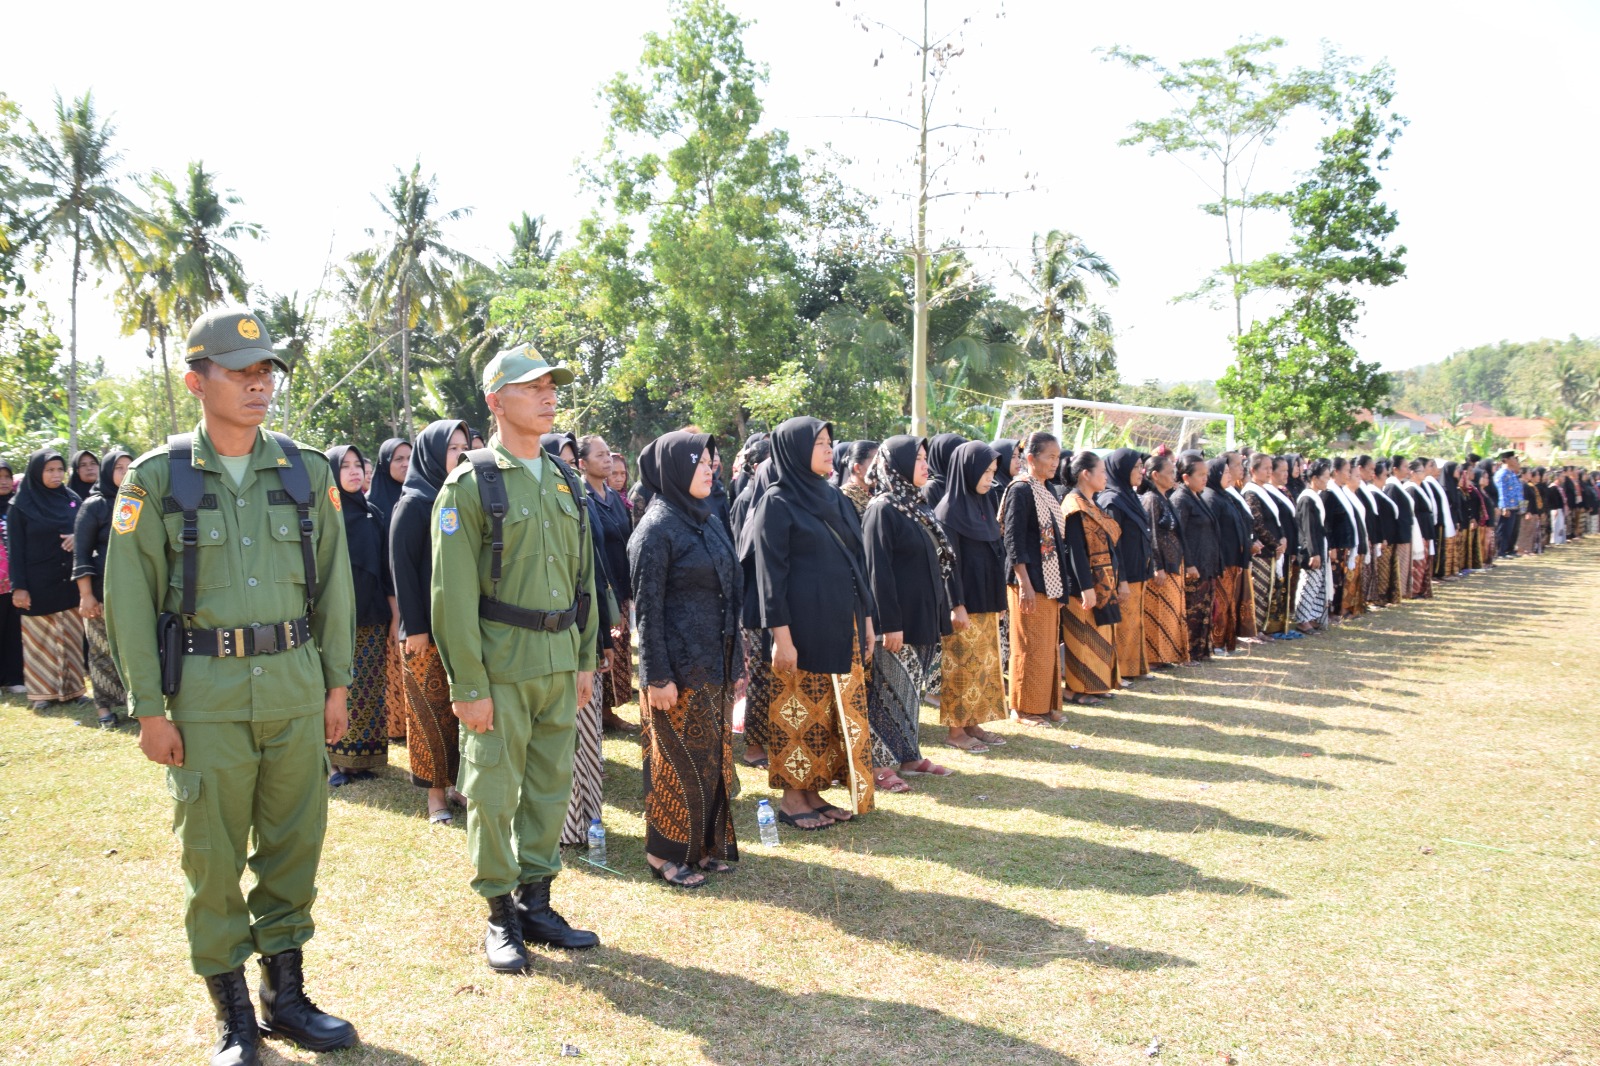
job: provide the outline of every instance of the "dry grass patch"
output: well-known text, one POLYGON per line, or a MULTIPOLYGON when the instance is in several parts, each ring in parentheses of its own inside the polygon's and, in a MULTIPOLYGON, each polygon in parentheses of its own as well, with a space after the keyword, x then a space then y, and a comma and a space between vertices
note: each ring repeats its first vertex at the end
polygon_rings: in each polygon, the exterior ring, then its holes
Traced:
MULTIPOLYGON (((1048 732, 1002 727, 1012 743, 979 757, 944 749, 933 711, 923 719, 927 751, 960 771, 945 781, 923 778, 856 825, 810 836, 789 831, 776 853, 751 845, 741 870, 697 894, 673 892, 648 879, 643 863, 638 743, 607 739, 607 821, 613 874, 575 861, 557 883, 557 905, 606 940, 595 953, 543 953, 527 978, 496 978, 479 959, 483 906, 470 892, 463 831, 427 825, 421 795, 402 783, 403 749, 383 780, 342 788, 334 798, 308 969, 315 998, 357 1023, 365 1044, 325 1062, 458 1065, 555 1061, 564 1042, 603 1063, 1133 1063, 1158 1039, 1164 1063, 1572 1063, 1600 1061, 1600 802, 1595 793, 1595 634, 1600 625, 1600 543, 1589 542, 1446 585, 1435 602, 1382 612, 1324 638, 1262 647, 1250 655, 1155 679, 1048 732)), ((35 714, 12 698, 0 706, 0 1063, 203 1063, 211 1036, 206 994, 187 969, 178 856, 159 770, 143 761, 131 737, 77 728, 67 713, 35 714)), ((763 775, 743 769, 736 825, 750 845, 763 775)), ((316 1059, 273 1041, 267 1062, 316 1059)))

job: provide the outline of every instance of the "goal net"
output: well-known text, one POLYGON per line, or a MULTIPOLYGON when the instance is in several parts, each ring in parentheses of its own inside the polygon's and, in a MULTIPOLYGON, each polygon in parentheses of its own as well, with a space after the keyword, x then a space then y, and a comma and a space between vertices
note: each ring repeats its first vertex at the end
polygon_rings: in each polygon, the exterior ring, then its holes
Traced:
POLYGON ((1006 400, 999 416, 996 438, 1024 439, 1037 430, 1051 432, 1070 451, 1115 449, 1128 446, 1148 453, 1163 444, 1175 452, 1198 450, 1213 454, 1235 447, 1235 417, 1219 412, 1156 408, 1063 398, 1044 400, 1006 400))

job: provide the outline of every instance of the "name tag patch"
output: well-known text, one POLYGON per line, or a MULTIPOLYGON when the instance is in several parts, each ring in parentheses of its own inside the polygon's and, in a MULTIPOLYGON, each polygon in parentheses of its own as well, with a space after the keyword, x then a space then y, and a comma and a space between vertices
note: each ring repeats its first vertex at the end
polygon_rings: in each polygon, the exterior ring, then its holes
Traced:
POLYGON ((439 519, 439 528, 445 535, 453 535, 459 528, 459 515, 457 509, 453 507, 447 507, 440 510, 439 519))

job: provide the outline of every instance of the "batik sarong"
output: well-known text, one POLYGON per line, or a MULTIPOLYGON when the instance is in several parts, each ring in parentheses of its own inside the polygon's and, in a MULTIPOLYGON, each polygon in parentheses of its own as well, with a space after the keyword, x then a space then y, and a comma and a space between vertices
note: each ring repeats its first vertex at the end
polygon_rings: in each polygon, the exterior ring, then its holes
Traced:
POLYGON ((768 716, 776 685, 771 667, 771 638, 764 629, 743 629, 743 638, 747 683, 743 734, 747 745, 754 745, 764 749, 768 746, 768 716))
POLYGON ((336 770, 367 770, 386 766, 388 759, 388 737, 385 716, 385 698, 387 687, 386 660, 389 628, 386 624, 356 627, 352 661, 352 678, 347 695, 348 728, 344 737, 328 747, 329 761, 336 770))
POLYGON ((1213 647, 1232 652, 1237 649, 1239 632, 1239 613, 1240 602, 1239 583, 1244 580, 1243 567, 1224 567, 1221 574, 1215 579, 1213 595, 1212 630, 1213 647))
POLYGON ((647 854, 681 865, 695 864, 708 857, 731 862, 738 860, 730 798, 733 792, 733 763, 730 728, 731 686, 720 684, 679 691, 676 703, 669 710, 652 709, 645 698, 641 703, 644 808, 647 854))
POLYGON ((1144 635, 1144 602, 1147 592, 1148 582, 1129 582, 1130 596, 1121 606, 1122 620, 1115 625, 1115 630, 1119 676, 1124 679, 1145 676, 1151 671, 1146 654, 1146 643, 1144 635))
POLYGON ((1065 650, 1065 685, 1074 694, 1100 694, 1119 688, 1116 624, 1097 625, 1092 610, 1083 609, 1079 598, 1071 597, 1062 610, 1062 627, 1065 650))
POLYGON ((405 681, 408 747, 411 782, 418 787, 447 789, 455 785, 459 769, 459 724, 451 708, 448 679, 435 645, 430 643, 425 651, 405 656, 405 681))
POLYGON ((1007 585, 1008 613, 1010 617, 1010 683, 1008 691, 1008 706, 1019 714, 1044 715, 1061 707, 1060 645, 1061 641, 1060 602, 1036 592, 1032 612, 1022 613, 1019 588, 1007 585))
POLYGON ((999 613, 970 613, 967 630, 942 637, 943 680, 940 701, 940 723, 950 728, 965 728, 1007 718, 1006 693, 1001 665, 999 613))
POLYGON ((903 644, 898 652, 889 652, 880 644, 875 647, 873 666, 868 688, 868 714, 875 767, 895 769, 904 763, 920 761, 921 757, 919 728, 921 702, 937 646, 903 644))
POLYGON ((1147 665, 1172 664, 1189 661, 1189 646, 1185 614, 1183 586, 1180 578, 1169 574, 1162 583, 1145 582, 1144 614, 1142 630, 1147 665))
POLYGON ((386 641, 385 669, 386 681, 385 696, 386 732, 389 740, 403 743, 406 737, 408 716, 405 710, 405 665, 403 645, 395 641, 386 641))
POLYGON ((774 689, 768 723, 769 786, 773 788, 821 791, 833 787, 835 781, 847 788, 851 813, 860 814, 872 810, 874 803, 870 729, 867 719, 867 681, 859 650, 854 650, 850 674, 813 673, 797 669, 786 674, 773 671, 774 689))
POLYGON ((31 702, 63 702, 80 698, 86 694, 85 676, 84 633, 76 608, 41 616, 21 615, 26 698, 31 702))
POLYGON ((1203 661, 1212 658, 1213 638, 1213 602, 1216 578, 1197 579, 1186 576, 1184 586, 1185 618, 1190 661, 1203 661))
POLYGON ((589 702, 577 709, 575 725, 575 748, 571 794, 560 840, 562 846, 584 845, 587 840, 587 831, 592 820, 601 817, 603 792, 602 722, 606 671, 596 671, 589 702))
POLYGON ((1322 626, 1327 624, 1330 609, 1328 572, 1325 568, 1331 564, 1331 557, 1323 561, 1323 567, 1301 570, 1297 586, 1294 619, 1297 624, 1322 626))
POLYGON ((103 617, 85 619, 84 626, 88 642, 88 670, 95 704, 102 714, 125 709, 126 693, 111 654, 105 621, 103 617))

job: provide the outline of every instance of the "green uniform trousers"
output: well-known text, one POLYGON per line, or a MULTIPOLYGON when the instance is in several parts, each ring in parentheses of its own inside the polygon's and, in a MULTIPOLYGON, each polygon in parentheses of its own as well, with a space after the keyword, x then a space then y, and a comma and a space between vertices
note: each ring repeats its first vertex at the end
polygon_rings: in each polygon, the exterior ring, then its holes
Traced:
POLYGON ((326 749, 322 714, 265 722, 177 722, 184 744, 184 765, 167 769, 167 784, 175 805, 174 831, 183 845, 183 868, 187 884, 185 922, 194 972, 202 976, 230 972, 254 954, 271 955, 304 945, 314 934, 310 911, 316 895, 315 879, 326 830, 328 802, 326 749), (239 884, 246 862, 257 880, 246 903, 239 884))
POLYGON ((459 789, 468 799, 467 842, 475 873, 471 888, 486 899, 508 894, 519 884, 554 875, 561 869, 559 839, 571 795, 576 733, 576 673, 560 672, 509 684, 491 683, 490 694, 494 704, 493 730, 479 734, 461 726, 459 789))

